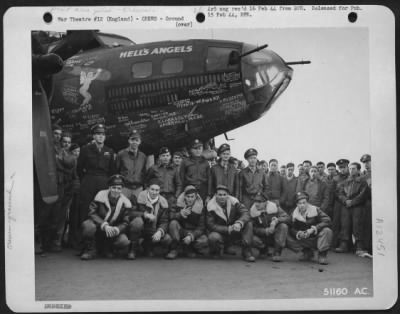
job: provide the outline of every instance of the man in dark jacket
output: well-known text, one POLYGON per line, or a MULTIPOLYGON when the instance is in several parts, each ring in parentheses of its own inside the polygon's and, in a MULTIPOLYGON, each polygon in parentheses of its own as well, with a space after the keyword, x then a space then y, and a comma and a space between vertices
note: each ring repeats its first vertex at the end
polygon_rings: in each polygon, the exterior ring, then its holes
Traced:
POLYGON ((220 185, 217 188, 215 196, 207 203, 207 225, 210 232, 209 235, 209 240, 210 254, 213 255, 221 256, 225 245, 230 246, 228 245, 239 240, 242 247, 242 255, 245 261, 254 263, 255 259, 251 252, 253 233, 253 228, 248 209, 235 198, 229 195, 229 190, 226 186, 220 185))
POLYGON ((311 260, 314 254, 313 250, 318 250, 318 262, 323 265, 328 264, 327 257, 327 253, 331 246, 332 237, 331 222, 330 218, 325 213, 315 206, 308 203, 308 194, 303 192, 298 192, 296 196, 297 207, 293 212, 291 216, 291 226, 287 240, 288 247, 295 251, 300 251, 301 249, 303 253, 300 260, 304 261, 311 260))
MULTIPOLYGON (((326 212, 330 217, 333 220, 334 218, 333 212, 334 212, 335 193, 336 187, 336 182, 335 178, 336 174, 336 166, 335 164, 331 162, 327 164, 328 175, 325 177, 325 181, 328 197, 328 203, 327 207, 326 212)), ((333 226, 334 226, 334 222, 332 221, 332 229, 334 229, 333 226)))
POLYGON ((130 216, 130 212, 132 208, 131 202, 122 193, 122 188, 124 184, 123 177, 119 175, 114 175, 108 180, 109 189, 98 192, 89 207, 89 214, 88 219, 83 222, 82 227, 82 236, 85 243, 85 248, 81 258, 83 260, 89 260, 95 258, 97 253, 97 247, 102 248, 106 257, 111 258, 113 253, 112 248, 122 249, 127 247, 130 242, 126 234, 130 216))
POLYGON ((126 185, 123 191, 124 195, 131 199, 133 194, 137 198, 139 194, 143 189, 145 176, 146 172, 146 166, 147 158, 145 154, 138 149, 141 143, 141 134, 136 130, 134 129, 130 131, 128 141, 128 147, 118 152, 116 159, 116 172, 122 175, 126 178, 126 185))
POLYGON ((269 169, 270 169, 267 175, 266 188, 266 195, 270 201, 271 201, 275 203, 279 206, 282 195, 283 185, 283 178, 279 173, 278 165, 278 161, 275 159, 271 159, 269 162, 269 169))
POLYGON ((77 172, 81 182, 80 189, 80 220, 79 218, 80 225, 88 216, 89 205, 97 193, 98 192, 107 188, 107 182, 109 177, 115 173, 114 168, 114 151, 110 148, 104 145, 105 137, 105 126, 101 124, 93 126, 92 131, 94 142, 82 147, 78 160, 77 167, 77 172))
POLYGON ((282 249, 286 246, 286 241, 288 233, 288 225, 290 222, 290 216, 273 202, 268 201, 267 197, 263 194, 258 194, 255 199, 255 202, 250 210, 250 214, 253 225, 253 232, 254 234, 253 239, 254 247, 260 249, 260 254, 266 253, 268 249, 268 246, 273 246, 274 250, 272 260, 275 262, 280 262, 282 249))
POLYGON ((161 184, 157 179, 153 179, 149 184, 147 189, 139 193, 137 201, 137 209, 132 211, 132 220, 129 225, 129 236, 131 243, 128 255, 128 259, 134 260, 139 246, 140 239, 143 238, 143 247, 148 256, 154 256, 153 249, 155 245, 161 245, 164 249, 168 250, 171 243, 171 238, 168 233, 169 211, 168 203, 166 199, 160 195, 160 188, 161 184))
POLYGON ((267 184, 267 176, 264 170, 258 169, 256 168, 258 151, 250 147, 245 153, 244 156, 248 163, 248 166, 240 172, 239 177, 239 199, 242 204, 248 209, 253 205, 255 196, 259 193, 263 193, 266 192, 267 184))
POLYGON ((294 164, 292 163, 288 163, 286 167, 287 169, 287 174, 285 178, 283 178, 283 187, 281 200, 280 204, 283 210, 285 210, 289 215, 293 211, 296 206, 296 200, 295 202, 296 195, 296 191, 298 182, 298 178, 294 175, 294 164))
POLYGON ((145 181, 147 186, 150 181, 154 179, 160 180, 161 185, 160 190, 160 194, 166 199, 169 205, 169 209, 176 205, 176 198, 180 195, 182 191, 182 187, 181 178, 179 174, 179 169, 171 163, 171 153, 167 147, 162 147, 159 152, 159 161, 157 165, 153 165, 147 172, 145 181))
POLYGON ((308 202, 324 211, 326 213, 327 208, 328 204, 329 198, 326 187, 326 185, 318 176, 318 170, 316 166, 311 166, 309 170, 309 177, 299 182, 297 186, 297 192, 306 192, 309 196, 308 202))
POLYGON ((348 244, 353 234, 356 242, 356 254, 359 255, 365 253, 363 239, 363 214, 364 206, 366 201, 368 185, 360 176, 361 164, 354 162, 349 165, 350 177, 338 187, 338 197, 342 204, 341 213, 341 231, 340 235, 341 243, 339 248, 337 248, 336 252, 340 253, 348 251, 348 244))
POLYGON ((219 185, 224 185, 228 187, 230 195, 237 197, 239 188, 239 177, 237 172, 233 165, 229 161, 231 156, 230 151, 230 146, 227 144, 222 144, 218 149, 217 153, 220 159, 219 159, 217 164, 211 167, 210 175, 209 179, 208 188, 208 194, 209 198, 213 197, 216 191, 216 187, 219 185))
POLYGON ((179 171, 181 178, 182 186, 186 186, 191 185, 195 186, 199 194, 203 201, 207 202, 208 188, 208 182, 210 174, 210 167, 208 162, 202 155, 203 149, 203 145, 197 138, 189 145, 190 153, 190 157, 182 161, 181 166, 179 171))
POLYGON ((371 176, 371 155, 365 153, 360 160, 364 165, 365 169, 365 172, 362 178, 367 184, 366 201, 364 207, 364 224, 363 228, 364 232, 364 246, 367 251, 372 255, 372 201, 371 203, 372 196, 371 185, 372 187, 371 176))
POLYGON ((178 249, 182 240, 183 251, 190 257, 195 257, 196 253, 195 252, 207 247, 208 243, 208 239, 205 233, 205 219, 203 202, 194 186, 187 186, 182 194, 177 198, 177 203, 170 211, 169 233, 172 239, 170 250, 167 256, 168 259, 175 259, 178 255, 178 249))

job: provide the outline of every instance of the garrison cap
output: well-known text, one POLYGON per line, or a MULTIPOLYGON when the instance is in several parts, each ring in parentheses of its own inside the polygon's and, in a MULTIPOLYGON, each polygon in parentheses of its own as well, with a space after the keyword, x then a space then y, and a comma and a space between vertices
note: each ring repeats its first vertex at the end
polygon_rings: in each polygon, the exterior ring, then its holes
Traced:
POLYGON ((327 168, 332 167, 336 168, 336 165, 333 163, 331 162, 327 164, 327 168))
POLYGON ((161 147, 160 152, 159 150, 159 155, 170 153, 170 150, 166 147, 161 147))
POLYGON ((225 190, 229 195, 229 190, 227 186, 223 185, 218 185, 216 189, 216 191, 221 190, 225 190))
POLYGON ((105 125, 103 124, 96 124, 91 128, 92 134, 101 133, 105 133, 105 125))
POLYGON ((108 186, 115 186, 117 185, 124 186, 125 178, 121 175, 117 174, 112 176, 108 179, 108 186))
POLYGON ((296 195, 296 203, 301 200, 304 199, 306 199, 308 202, 309 196, 306 192, 297 192, 296 195))
POLYGON ((268 200, 267 194, 266 196, 265 193, 257 193, 253 200, 257 202, 264 202, 268 200))
POLYGON ((294 163, 291 162, 287 164, 286 167, 287 168, 291 167, 295 167, 294 163))
POLYGON ((141 139, 141 135, 140 134, 136 129, 132 129, 129 134, 129 138, 136 138, 141 139))
POLYGON ((256 157, 258 154, 258 153, 256 149, 251 148, 247 150, 246 151, 244 155, 245 160, 246 159, 250 157, 255 155, 256 157))
POLYGON ((346 166, 350 163, 349 160, 345 159, 339 159, 336 163, 336 165, 340 167, 341 166, 346 166))
POLYGON ((159 185, 157 186, 161 187, 161 183, 162 184, 160 180, 156 178, 154 178, 150 180, 148 184, 148 188, 149 187, 153 185, 159 185))
POLYGON ((217 152, 218 154, 219 155, 226 151, 230 150, 230 145, 225 143, 223 144, 219 147, 217 152))
POLYGON ((189 146, 190 149, 199 147, 203 146, 203 143, 198 139, 196 139, 192 141, 189 146))
POLYGON ((365 163, 371 161, 371 155, 368 154, 364 154, 364 156, 363 154, 360 160, 360 162, 365 163))
POLYGON ((184 191, 184 195, 192 194, 193 193, 197 193, 197 188, 196 190, 195 186, 191 185, 189 185, 185 187, 184 191))

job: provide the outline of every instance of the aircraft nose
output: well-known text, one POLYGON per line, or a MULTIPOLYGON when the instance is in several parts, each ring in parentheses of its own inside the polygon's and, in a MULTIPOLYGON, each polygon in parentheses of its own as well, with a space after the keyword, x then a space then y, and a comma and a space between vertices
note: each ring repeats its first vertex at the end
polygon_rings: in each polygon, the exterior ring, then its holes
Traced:
MULTIPOLYGON (((250 54, 242 58, 242 68, 244 88, 248 103, 250 104, 250 114, 254 120, 265 114, 271 107, 275 101, 283 92, 287 87, 290 82, 293 71, 289 66, 288 67, 282 58, 271 50, 267 49, 263 49, 250 54)), ((255 46, 249 45, 245 45, 242 53, 255 48, 255 46)))

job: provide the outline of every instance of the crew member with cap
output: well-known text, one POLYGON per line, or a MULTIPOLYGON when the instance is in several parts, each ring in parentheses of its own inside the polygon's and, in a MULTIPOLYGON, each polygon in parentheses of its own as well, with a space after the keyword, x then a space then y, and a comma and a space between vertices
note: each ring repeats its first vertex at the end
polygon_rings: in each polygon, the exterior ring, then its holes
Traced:
POLYGON ((326 213, 328 205, 329 197, 326 187, 326 185, 318 176, 318 170, 316 166, 311 166, 309 170, 309 176, 304 180, 299 182, 297 186, 297 192, 306 192, 309 197, 307 202, 319 208, 326 213))
POLYGON ((250 214, 253 225, 253 245, 260 250, 260 254, 266 254, 269 246, 273 246, 274 249, 273 254, 272 261, 276 262, 280 262, 282 249, 286 246, 286 241, 288 233, 288 224, 290 223, 290 219, 289 215, 273 202, 269 201, 265 195, 261 193, 256 196, 255 201, 250 210, 250 214))
POLYGON ((227 144, 223 144, 218 148, 218 152, 219 159, 217 164, 211 167, 208 188, 208 194, 209 198, 213 197, 216 191, 216 187, 219 185, 223 185, 228 187, 230 195, 237 197, 238 193, 239 185, 239 179, 238 174, 236 170, 233 165, 229 163, 230 157, 231 157, 230 146, 227 144))
POLYGON ((267 176, 264 170, 257 169, 256 165, 258 152, 255 149, 251 148, 245 152, 244 157, 248 161, 248 166, 240 172, 239 177, 239 199, 242 204, 248 209, 253 205, 255 196, 259 193, 263 193, 266 192, 267 184, 267 176))
POLYGON ((341 215, 341 232, 340 234, 341 244, 335 251, 339 253, 346 252, 348 251, 349 240, 350 242, 353 234, 356 242, 356 254, 359 255, 365 253, 363 239, 363 213, 368 191, 368 183, 360 177, 361 164, 354 162, 349 165, 350 176, 342 183, 338 187, 338 199, 342 202, 341 215))
POLYGON ((364 246, 367 251, 372 255, 372 218, 371 187, 371 156, 368 154, 364 154, 360 160, 364 165, 365 169, 365 172, 362 178, 367 184, 366 201, 364 207, 363 227, 364 235, 364 246))
POLYGON ((114 164, 114 151, 105 145, 104 142, 106 138, 105 131, 105 126, 102 124, 98 124, 93 126, 91 130, 93 135, 94 142, 90 143, 83 147, 79 156, 77 166, 77 172, 81 182, 80 189, 80 209, 79 222, 81 223, 86 220, 88 215, 89 205, 99 191, 107 188, 107 182, 109 177, 115 173, 114 164))
POLYGON ((137 198, 139 194, 143 189, 146 171, 146 164, 147 158, 145 154, 138 149, 141 143, 141 136, 139 132, 135 129, 130 131, 128 141, 128 147, 118 152, 116 159, 116 172, 124 176, 126 180, 126 185, 124 188, 123 193, 130 199, 137 198))
POLYGON ((161 182, 157 179, 153 179, 148 184, 147 189, 140 192, 137 201, 137 207, 132 214, 132 220, 129 225, 129 236, 131 243, 128 255, 128 259, 132 260, 136 259, 136 255, 139 248, 139 242, 142 237, 143 239, 143 248, 146 254, 151 257, 154 256, 153 250, 155 246, 161 245, 164 250, 168 251, 171 243, 171 238, 168 233, 169 213, 168 201, 162 196, 160 194, 160 190, 161 182))
POLYGON ((95 258, 97 254, 97 248, 102 248, 102 253, 109 258, 113 258, 113 249, 121 250, 128 247, 130 243, 126 234, 132 208, 131 202, 122 193, 122 189, 125 181, 121 175, 113 175, 108 182, 109 188, 98 192, 89 207, 89 218, 82 223, 82 235, 85 245, 84 251, 80 258, 83 260, 89 260, 95 258))
MULTIPOLYGON (((338 197, 338 189, 341 184, 349 177, 349 170, 348 168, 349 160, 345 159, 339 159, 336 163, 338 170, 338 174, 334 177, 335 183, 335 190, 333 214, 333 222, 332 226, 333 232, 333 238, 332 245, 335 250, 341 243, 340 239, 341 231, 341 212, 343 207, 342 203, 338 197)), ((347 249, 344 246, 343 249, 347 249)))
POLYGON ((208 239, 205 233, 205 223, 204 204, 195 187, 191 185, 188 185, 178 198, 175 206, 171 208, 170 213, 169 233, 172 239, 170 250, 166 258, 171 259, 175 259, 178 255, 179 246, 182 246, 183 252, 190 257, 195 257, 196 253, 208 246, 208 239))
POLYGON ((242 248, 242 255, 245 261, 250 262, 256 261, 251 251, 253 234, 253 228, 248 209, 234 197, 229 194, 229 188, 220 184, 217 188, 215 196, 207 203, 207 225, 209 232, 209 242, 210 254, 216 256, 222 256, 224 251, 224 247, 228 247, 239 240, 242 248))
POLYGON ((287 247, 297 252, 302 251, 301 261, 307 261, 312 259, 314 255, 313 250, 318 250, 318 263, 324 265, 328 264, 327 258, 327 254, 331 246, 332 237, 331 222, 330 218, 321 210, 319 208, 308 203, 308 195, 304 192, 298 192, 296 195, 296 200, 297 206, 291 216, 291 226, 287 240, 287 247))
POLYGON ((159 152, 158 159, 159 159, 158 164, 152 166, 148 171, 145 179, 146 185, 154 179, 158 179, 161 184, 160 189, 160 193, 167 201, 170 207, 175 206, 177 197, 181 194, 182 188, 181 179, 179 173, 179 169, 174 166, 171 162, 171 155, 170 150, 166 147, 162 147, 159 152))
POLYGON ((208 161, 202 156, 203 148, 203 144, 198 139, 194 139, 189 145, 190 157, 182 161, 180 169, 180 174, 181 178, 182 186, 186 186, 191 185, 195 186, 199 194, 203 201, 207 202, 208 188, 208 182, 210 174, 210 167, 208 161))
POLYGON ((276 203, 279 207, 281 199, 283 195, 282 191, 283 189, 283 177, 279 174, 278 169, 278 161, 275 159, 271 159, 269 162, 269 169, 270 169, 266 177, 267 178, 266 183, 266 196, 268 197, 269 201, 276 203))
POLYGON ((298 182, 298 178, 294 175, 294 163, 289 162, 286 166, 287 172, 287 174, 283 179, 282 197, 280 207, 281 205, 282 209, 286 211, 286 213, 291 214, 294 209, 295 209, 296 205, 296 191, 298 182))

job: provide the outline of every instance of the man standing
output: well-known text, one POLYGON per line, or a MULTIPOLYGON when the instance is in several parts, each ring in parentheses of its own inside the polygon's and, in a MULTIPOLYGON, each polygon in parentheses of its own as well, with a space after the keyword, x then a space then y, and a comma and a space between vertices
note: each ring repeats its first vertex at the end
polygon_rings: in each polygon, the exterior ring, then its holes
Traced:
POLYGON ((318 171, 318 173, 317 174, 320 179, 324 182, 326 181, 327 175, 325 172, 325 163, 321 161, 320 161, 316 164, 318 171))
POLYGON ((210 167, 208 162, 202 155, 203 149, 203 145, 197 138, 189 145, 190 153, 190 157, 182 161, 180 169, 180 174, 183 187, 190 185, 194 185, 197 190, 201 198, 207 203, 208 187, 208 182, 210 174, 210 167))
POLYGON ((77 171, 81 182, 80 189, 80 213, 79 222, 81 223, 86 220, 88 215, 89 205, 99 191, 107 188, 107 183, 108 179, 114 172, 114 151, 110 148, 104 145, 105 137, 105 126, 102 124, 98 124, 92 127, 92 131, 94 142, 83 147, 79 156, 77 166, 77 171))
POLYGON ((229 190, 226 186, 220 185, 217 188, 215 196, 207 203, 207 223, 209 231, 209 240, 210 254, 213 255, 222 256, 224 247, 229 245, 234 242, 240 241, 242 248, 242 255, 245 261, 254 263, 255 259, 251 252, 253 233, 253 227, 250 220, 249 211, 235 198, 229 195, 229 190))
POLYGON ((313 250, 318 250, 318 263, 324 265, 328 264, 327 258, 327 254, 331 246, 332 236, 332 230, 330 229, 331 221, 329 217, 325 213, 315 206, 308 203, 308 194, 301 192, 297 192, 296 199, 297 206, 291 216, 292 223, 287 240, 288 247, 296 252, 302 251, 301 261, 308 261, 312 259, 314 255, 313 250))
POLYGON ((218 163, 211 168, 208 187, 208 194, 209 198, 213 197, 216 192, 216 187, 219 185, 223 185, 228 187, 230 195, 237 197, 239 188, 238 183, 239 179, 238 174, 234 167, 228 162, 231 156, 230 150, 230 146, 227 144, 222 144, 218 149, 218 153, 219 159, 218 163))
POLYGON ((340 236, 341 242, 340 246, 336 250, 337 253, 348 252, 348 246, 353 234, 356 242, 356 254, 359 255, 365 253, 363 239, 363 212, 368 190, 368 183, 360 177, 361 164, 354 162, 349 166, 350 176, 343 183, 338 186, 338 197, 342 204, 341 213, 341 231, 340 236))
POLYGON ((274 250, 273 254, 272 261, 276 262, 280 262, 282 249, 286 246, 286 241, 288 233, 288 225, 290 222, 290 218, 287 213, 280 208, 275 203, 268 201, 267 197, 263 194, 258 194, 255 199, 255 202, 250 210, 250 214, 252 221, 254 234, 253 239, 254 247, 260 249, 260 254, 267 253, 268 246, 273 246, 274 250))
POLYGON ((169 212, 168 203, 165 198, 160 195, 160 188, 161 184, 157 179, 153 179, 148 185, 147 189, 140 192, 137 201, 137 209, 132 212, 132 220, 129 225, 129 237, 131 243, 128 255, 128 259, 134 260, 136 257, 137 251, 139 247, 139 240, 143 237, 143 248, 149 257, 155 256, 153 250, 155 246, 160 245, 166 250, 168 251, 172 240, 168 233, 169 212))
POLYGON ((298 177, 302 177, 305 173, 304 168, 302 163, 301 163, 297 165, 298 169, 298 177))
POLYGON ((336 173, 336 165, 333 163, 328 163, 327 166, 328 174, 326 177, 324 183, 325 181, 328 197, 328 204, 326 212, 330 217, 332 220, 332 227, 334 234, 335 232, 335 226, 336 228, 338 218, 334 216, 334 207, 335 197, 336 183, 335 179, 336 173))
POLYGON ((309 170, 309 177, 299 183, 297 187, 297 192, 306 192, 309 197, 307 202, 319 208, 326 213, 327 208, 329 199, 325 183, 318 177, 318 170, 316 166, 311 166, 309 170))
POLYGON ((270 171, 267 175, 266 196, 267 196, 269 200, 275 203, 279 206, 282 195, 283 185, 283 177, 279 174, 278 169, 278 161, 275 159, 271 159, 269 162, 269 167, 270 171))
POLYGON ((251 148, 245 152, 244 157, 248 161, 248 166, 240 172, 239 179, 239 199, 244 205, 248 210, 253 205, 255 196, 259 193, 263 193, 266 192, 267 180, 267 176, 264 171, 256 168, 257 158, 258 153, 255 149, 251 148))
POLYGON ((311 165, 312 167, 312 162, 309 160, 305 160, 302 165, 303 165, 304 172, 298 176, 299 181, 302 182, 309 178, 309 172, 311 165))
POLYGON ((262 170, 264 170, 265 174, 268 174, 269 170, 268 164, 265 160, 261 160, 261 162, 260 162, 262 170))
POLYGON ((285 213, 291 214, 294 209, 296 206, 296 191, 298 182, 298 178, 294 176, 294 164, 289 162, 286 166, 287 171, 287 175, 286 176, 283 180, 282 198, 281 207, 287 212, 285 213))
POLYGON ((367 184, 366 200, 364 208, 364 222, 363 226, 364 234, 364 246, 367 251, 372 255, 372 205, 371 198, 372 200, 371 189, 371 156, 368 154, 364 154, 360 160, 364 165, 365 169, 365 173, 362 177, 367 184))
POLYGON ((169 205, 169 209, 176 205, 176 198, 180 195, 182 191, 182 187, 181 180, 178 170, 171 162, 171 155, 169 149, 166 147, 162 147, 159 152, 159 160, 158 165, 154 165, 148 170, 145 181, 147 186, 150 181, 154 179, 159 180, 161 184, 160 189, 160 193, 167 201, 169 205))
POLYGON ((346 159, 340 159, 335 163, 338 167, 339 171, 338 175, 334 177, 336 187, 335 188, 335 197, 333 215, 333 240, 332 244, 335 249, 335 252, 339 250, 339 254, 342 251, 347 251, 348 247, 338 248, 340 243, 341 225, 342 225, 341 220, 342 203, 338 197, 338 189, 341 184, 347 179, 349 175, 349 171, 348 167, 349 161, 346 159))
POLYGON ((177 203, 170 211, 170 216, 169 233, 172 239, 170 251, 166 257, 168 259, 175 259, 178 255, 178 249, 181 243, 182 244, 184 253, 191 257, 195 257, 196 255, 195 250, 198 251, 208 246, 208 239, 205 233, 205 218, 203 201, 198 194, 195 187, 188 185, 183 192, 178 198, 177 203))
POLYGON ((173 154, 172 160, 173 164, 177 169, 178 167, 178 172, 183 159, 183 155, 182 152, 178 151, 175 151, 173 154))
POLYGON ((147 158, 145 154, 138 149, 141 143, 141 134, 136 130, 134 129, 130 131, 128 141, 128 147, 118 152, 116 159, 116 172, 124 176, 126 180, 126 185, 123 191, 124 195, 130 199, 131 199, 133 194, 136 199, 143 188, 146 170, 146 164, 147 158))
POLYGON ((95 258, 97 254, 97 247, 102 248, 102 253, 109 258, 113 258, 113 249, 125 249, 130 243, 126 234, 130 218, 130 213, 132 206, 130 201, 121 193, 124 182, 123 177, 119 175, 115 175, 110 178, 108 183, 109 188, 101 191, 97 193, 93 201, 90 203, 88 219, 83 222, 82 227, 82 234, 85 244, 84 252, 81 256, 81 260, 89 260, 95 258))

